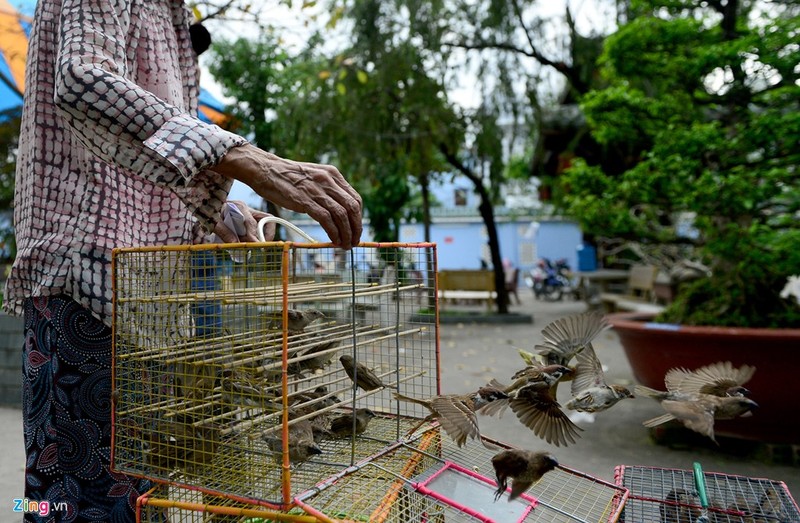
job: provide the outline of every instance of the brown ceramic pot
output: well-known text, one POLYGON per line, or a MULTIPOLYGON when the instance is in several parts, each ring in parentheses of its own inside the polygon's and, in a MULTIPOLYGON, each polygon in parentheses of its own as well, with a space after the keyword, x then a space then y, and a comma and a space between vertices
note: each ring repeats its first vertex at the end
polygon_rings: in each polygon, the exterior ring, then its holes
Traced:
POLYGON ((775 443, 800 444, 800 418, 796 401, 800 394, 800 329, 765 329, 688 326, 653 323, 651 315, 632 313, 609 314, 609 321, 618 335, 636 380, 643 385, 660 390, 665 390, 663 378, 666 372, 673 367, 692 369, 719 361, 730 361, 736 366, 747 364, 757 367, 754 376, 745 386, 752 391, 751 398, 761 406, 752 416, 729 421, 719 421, 714 424, 717 435, 775 443))

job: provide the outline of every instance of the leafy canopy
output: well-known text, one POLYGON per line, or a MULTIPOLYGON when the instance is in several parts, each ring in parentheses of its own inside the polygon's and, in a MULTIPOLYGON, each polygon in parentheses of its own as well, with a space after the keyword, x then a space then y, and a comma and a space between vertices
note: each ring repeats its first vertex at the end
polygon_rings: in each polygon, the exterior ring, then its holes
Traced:
POLYGON ((637 16, 607 39, 600 64, 608 87, 590 92, 581 101, 594 138, 606 148, 621 152, 624 162, 615 169, 604 169, 579 158, 563 177, 564 205, 589 233, 653 244, 690 244, 713 275, 680 289, 679 297, 662 318, 678 323, 753 326, 798 326, 800 311, 797 305, 778 296, 788 276, 797 273, 800 266, 800 172, 800 82, 799 9, 797 5, 771 6, 729 0, 725 5, 714 2, 636 2, 637 16))

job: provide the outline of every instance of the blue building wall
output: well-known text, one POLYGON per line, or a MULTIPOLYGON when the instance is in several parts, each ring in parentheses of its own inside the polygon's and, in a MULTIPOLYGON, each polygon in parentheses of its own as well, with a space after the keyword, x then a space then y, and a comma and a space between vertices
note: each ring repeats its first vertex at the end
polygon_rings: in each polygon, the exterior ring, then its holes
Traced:
MULTIPOLYGON (((578 248, 582 240, 582 234, 577 224, 568 221, 550 220, 535 222, 530 218, 498 222, 497 226, 502 258, 507 258, 524 272, 534 266, 537 260, 542 257, 553 259, 566 258, 571 268, 578 269, 578 248)), ((443 269, 476 269, 481 267, 481 260, 485 258, 489 264, 488 245, 488 237, 483 223, 478 216, 472 219, 444 220, 436 221, 431 228, 431 241, 437 244, 438 268, 443 269)), ((400 242, 411 243, 422 242, 424 238, 423 224, 405 224, 400 228, 400 242)), ((298 225, 307 233, 317 240, 323 242, 329 241, 327 235, 318 224, 306 222, 298 225)), ((362 237, 362 241, 373 241, 367 226, 362 237)))

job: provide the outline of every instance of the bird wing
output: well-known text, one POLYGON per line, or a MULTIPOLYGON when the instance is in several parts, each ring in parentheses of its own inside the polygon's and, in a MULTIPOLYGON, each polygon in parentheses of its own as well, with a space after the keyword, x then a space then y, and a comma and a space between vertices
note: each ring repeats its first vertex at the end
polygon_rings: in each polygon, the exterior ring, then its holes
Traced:
POLYGON ((477 413, 488 416, 495 416, 502 417, 503 414, 509 406, 509 398, 502 398, 491 402, 477 410, 477 413))
POLYGON ((549 323, 541 332, 545 343, 535 348, 541 349, 539 353, 549 358, 560 356, 560 364, 566 365, 576 353, 580 351, 601 332, 610 327, 602 313, 594 311, 565 317, 549 323))
POLYGON ((357 363, 357 378, 360 386, 366 390, 374 390, 385 386, 382 381, 372 369, 361 363, 357 363))
POLYGON ((474 439, 480 437, 480 433, 477 421, 477 417, 470 407, 464 402, 463 398, 455 396, 440 396, 431 399, 431 405, 434 411, 438 413, 438 421, 447 434, 454 440, 459 447, 463 446, 468 438, 474 439))
POLYGON ((353 415, 349 413, 339 416, 331 421, 330 428, 330 432, 337 435, 352 434, 353 420, 353 415))
POLYGON ((704 435, 716 442, 714 435, 714 413, 715 407, 714 402, 704 398, 698 398, 693 401, 683 401, 665 400, 661 402, 662 407, 669 413, 682 423, 685 427, 704 435))
POLYGON ((677 418, 671 414, 664 414, 659 416, 658 416, 645 421, 643 423, 644 426, 650 428, 675 420, 677 418))
POLYGON ((522 388, 514 398, 510 400, 510 407, 517 416, 521 423, 530 429, 539 437, 556 446, 566 445, 576 442, 576 438, 580 437, 578 431, 582 430, 573 423, 561 409, 559 405, 551 395, 548 387, 527 386, 522 388))
POLYGON ((576 355, 576 359, 575 374, 572 380, 571 391, 573 396, 578 396, 581 392, 590 388, 603 387, 607 386, 601 362, 598 359, 591 343, 588 343, 585 348, 576 355))
MULTIPOLYGON (((509 398, 501 398, 495 400, 480 408, 476 412, 482 415, 502 417, 503 414, 509 406, 509 398)), ((507 387, 494 378, 490 380, 489 386, 493 387, 501 391, 506 391, 507 387)))
POLYGON ((749 365, 744 365, 738 368, 734 367, 730 361, 711 363, 710 364, 691 371, 684 368, 677 368, 669 370, 665 377, 665 383, 668 389, 682 392, 711 394, 718 396, 724 396, 729 388, 743 385, 751 379, 755 372, 756 368, 749 365))
POLYGON ((512 476, 516 476, 523 473, 527 467, 527 462, 523 451, 516 449, 507 449, 495 455, 491 459, 496 475, 502 475, 507 477, 512 476))

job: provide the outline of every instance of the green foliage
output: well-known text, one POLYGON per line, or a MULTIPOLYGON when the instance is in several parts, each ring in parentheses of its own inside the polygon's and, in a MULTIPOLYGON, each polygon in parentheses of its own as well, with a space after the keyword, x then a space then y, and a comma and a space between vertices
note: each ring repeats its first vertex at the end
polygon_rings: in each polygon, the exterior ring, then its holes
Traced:
POLYGON ((0 261, 12 261, 16 254, 15 236, 12 219, 15 182, 15 174, 20 124, 20 107, 0 114, 0 261))
POLYGON ((689 244, 695 246, 697 256, 712 269, 712 276, 680 288, 678 297, 663 318, 676 323, 779 327, 798 326, 800 307, 778 296, 788 276, 800 272, 800 222, 800 177, 796 167, 800 164, 800 73, 796 66, 800 58, 796 28, 800 26, 799 7, 762 11, 759 18, 747 16, 754 5, 743 5, 739 11, 711 12, 707 3, 685 1, 665 2, 642 2, 633 5, 639 16, 608 38, 601 61, 608 87, 588 93, 581 103, 594 138, 606 148, 620 152, 624 161, 618 165, 599 167, 579 158, 561 179, 565 207, 590 234, 653 244, 689 244))

